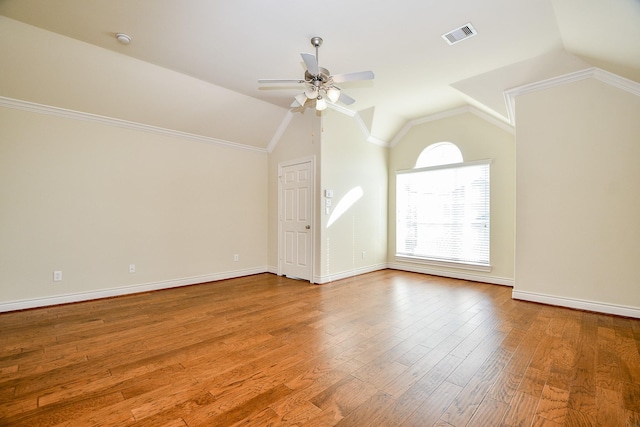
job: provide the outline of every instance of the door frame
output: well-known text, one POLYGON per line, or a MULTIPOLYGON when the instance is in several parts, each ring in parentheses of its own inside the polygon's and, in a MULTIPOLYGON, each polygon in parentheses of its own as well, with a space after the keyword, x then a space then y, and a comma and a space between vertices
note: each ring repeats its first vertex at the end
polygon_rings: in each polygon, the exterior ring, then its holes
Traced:
POLYGON ((309 163, 311 167, 310 186, 310 207, 311 211, 310 252, 310 256, 311 262, 309 283, 314 284, 315 259, 316 215, 316 203, 315 199, 316 189, 316 167, 315 156, 311 156, 287 161, 278 163, 278 174, 277 178, 278 184, 278 260, 277 275, 283 276, 284 239, 283 232, 283 206, 284 200, 282 186, 283 169, 290 166, 294 166, 300 164, 309 163))

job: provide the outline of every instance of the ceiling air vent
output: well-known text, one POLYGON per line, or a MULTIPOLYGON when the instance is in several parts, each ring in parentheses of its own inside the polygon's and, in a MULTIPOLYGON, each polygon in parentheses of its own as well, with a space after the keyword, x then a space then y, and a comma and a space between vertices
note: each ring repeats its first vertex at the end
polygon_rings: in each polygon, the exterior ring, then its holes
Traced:
POLYGON ((473 36, 477 34, 477 32, 470 23, 464 25, 447 33, 442 35, 443 39, 447 41, 449 45, 452 45, 473 36))

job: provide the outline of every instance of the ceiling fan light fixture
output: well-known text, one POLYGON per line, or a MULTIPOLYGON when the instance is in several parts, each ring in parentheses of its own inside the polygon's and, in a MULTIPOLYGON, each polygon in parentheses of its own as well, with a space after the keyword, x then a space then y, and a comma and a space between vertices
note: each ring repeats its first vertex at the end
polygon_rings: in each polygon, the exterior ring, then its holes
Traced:
POLYGON ((326 109, 327 107, 328 106, 326 101, 320 96, 318 96, 316 102, 316 110, 318 111, 322 111, 326 109))
POLYGON ((337 88, 332 86, 327 89, 326 92, 327 97, 330 102, 333 103, 337 102, 340 97, 340 90, 337 88))
POLYGON ((316 99, 318 96, 318 90, 316 86, 312 85, 307 85, 307 86, 304 93, 308 99, 316 99))

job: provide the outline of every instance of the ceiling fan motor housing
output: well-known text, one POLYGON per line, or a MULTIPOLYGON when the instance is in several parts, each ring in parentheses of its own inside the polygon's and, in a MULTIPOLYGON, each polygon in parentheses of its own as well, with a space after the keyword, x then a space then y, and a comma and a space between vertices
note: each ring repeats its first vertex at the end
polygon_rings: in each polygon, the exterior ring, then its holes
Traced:
POLYGON ((318 66, 319 70, 319 74, 315 75, 311 74, 308 70, 305 73, 305 81, 312 82, 317 85, 321 84, 325 84, 329 82, 330 78, 330 72, 326 69, 318 66), (319 82, 317 84, 314 82, 319 82))

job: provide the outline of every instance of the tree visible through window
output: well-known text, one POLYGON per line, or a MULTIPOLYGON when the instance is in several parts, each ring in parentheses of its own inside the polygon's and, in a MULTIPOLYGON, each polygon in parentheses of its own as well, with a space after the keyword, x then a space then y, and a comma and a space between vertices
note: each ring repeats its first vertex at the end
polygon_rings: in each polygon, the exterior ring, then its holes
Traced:
POLYGON ((489 267, 490 260, 490 161, 464 162, 459 149, 453 144, 444 142, 429 146, 420 154, 415 169, 397 172, 396 181, 396 202, 397 212, 396 243, 396 256, 447 262, 461 263, 489 267))

